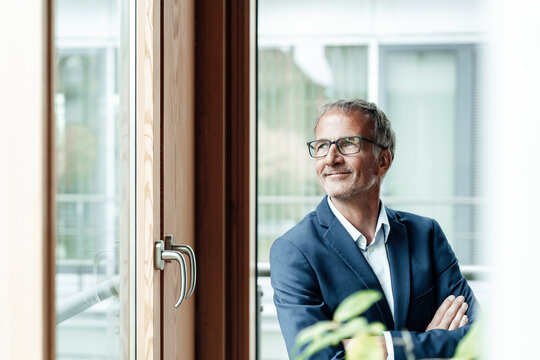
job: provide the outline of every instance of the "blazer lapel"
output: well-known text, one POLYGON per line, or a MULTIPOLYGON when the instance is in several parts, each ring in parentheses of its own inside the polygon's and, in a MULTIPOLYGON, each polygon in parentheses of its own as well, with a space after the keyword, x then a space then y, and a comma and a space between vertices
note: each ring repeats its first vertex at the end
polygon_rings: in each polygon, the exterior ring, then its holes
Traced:
POLYGON ((409 243, 405 226, 398 221, 395 211, 386 208, 390 225, 390 231, 387 243, 387 247, 391 276, 393 296, 394 298, 394 308, 395 326, 396 330, 400 330, 404 328, 406 323, 408 313, 410 296, 410 264, 409 243))
MULTIPOLYGON (((377 278, 370 266, 353 240, 348 232, 333 214, 327 202, 326 196, 316 209, 319 222, 323 227, 328 228, 323 233, 323 238, 326 244, 334 251, 359 279, 366 289, 375 289, 384 294, 377 278)), ((390 309, 386 300, 375 303, 384 322, 390 331, 394 329, 394 323, 390 309)))

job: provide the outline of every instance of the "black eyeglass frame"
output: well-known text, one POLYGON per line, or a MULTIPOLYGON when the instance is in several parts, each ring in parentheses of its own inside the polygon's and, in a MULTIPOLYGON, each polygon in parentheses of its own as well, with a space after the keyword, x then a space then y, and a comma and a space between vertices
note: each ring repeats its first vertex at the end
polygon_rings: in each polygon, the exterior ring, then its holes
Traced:
POLYGON ((384 150, 387 150, 388 148, 368 138, 361 136, 346 136, 333 141, 326 139, 320 139, 307 142, 308 150, 309 155, 313 158, 322 158, 327 156, 330 150, 330 147, 334 144, 339 152, 341 154, 345 156, 355 154, 360 152, 362 148, 362 141, 366 141, 380 147, 384 150), (351 138, 356 138, 360 140, 358 151, 346 154, 342 152, 341 148, 337 144, 340 140, 347 139, 351 138), (310 150, 312 144, 318 142, 322 142, 320 141, 325 141, 329 144, 327 152, 323 155, 317 156, 312 155, 310 150))

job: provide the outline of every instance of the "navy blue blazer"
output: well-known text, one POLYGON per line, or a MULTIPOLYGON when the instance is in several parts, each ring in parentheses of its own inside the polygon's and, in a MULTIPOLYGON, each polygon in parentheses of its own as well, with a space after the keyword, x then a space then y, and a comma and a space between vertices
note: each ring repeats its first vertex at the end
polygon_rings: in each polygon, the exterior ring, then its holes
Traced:
MULTIPOLYGON (((405 348, 398 344, 404 329, 408 330, 412 340, 416 359, 432 357, 451 357, 458 343, 474 321, 478 306, 475 296, 460 271, 457 260, 438 223, 432 219, 386 208, 390 226, 390 233, 386 244, 391 273, 395 322, 385 297, 363 314, 369 321, 379 321, 385 324, 394 341, 395 360, 406 359, 405 348), (424 331, 443 300, 451 294, 464 296, 468 305, 469 325, 452 331, 442 330, 424 331)), ((310 213, 298 224, 274 242, 270 251, 271 279, 279 322, 290 355, 298 332, 318 321, 331 319, 336 308, 346 297, 357 291, 365 289, 377 289, 384 295, 378 280, 364 257, 346 230, 332 212, 325 197, 314 211, 310 213)), ((343 345, 317 352, 311 359, 341 359, 345 356, 343 345)))

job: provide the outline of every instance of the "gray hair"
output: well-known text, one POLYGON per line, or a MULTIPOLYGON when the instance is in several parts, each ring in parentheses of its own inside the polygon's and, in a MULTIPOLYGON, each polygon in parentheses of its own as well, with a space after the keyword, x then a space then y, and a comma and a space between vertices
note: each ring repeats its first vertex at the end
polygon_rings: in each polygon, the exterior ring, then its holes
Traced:
MULTIPOLYGON (((389 150, 393 160, 395 156, 395 148, 396 138, 390 122, 383 111, 378 108, 376 104, 360 99, 353 99, 349 100, 339 100, 325 104, 319 110, 314 129, 316 130, 318 124, 321 118, 329 112, 336 110, 348 114, 352 112, 358 111, 369 116, 374 122, 373 140, 389 150)), ((380 151, 379 147, 375 146, 374 149, 375 155, 378 155, 380 151)))

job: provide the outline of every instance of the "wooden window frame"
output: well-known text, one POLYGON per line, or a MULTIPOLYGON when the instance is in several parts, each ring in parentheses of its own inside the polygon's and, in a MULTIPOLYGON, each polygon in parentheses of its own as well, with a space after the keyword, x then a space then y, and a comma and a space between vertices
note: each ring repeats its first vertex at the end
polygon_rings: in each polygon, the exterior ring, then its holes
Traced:
MULTIPOLYGON (((255 286, 253 230, 253 196, 252 120, 253 104, 252 93, 253 9, 252 0, 202 0, 196 2, 195 15, 196 44, 195 55, 195 111, 196 173, 195 186, 196 214, 195 221, 197 254, 200 271, 198 275, 196 330, 196 359, 251 359, 254 353, 254 292, 255 286)), ((42 18, 42 82, 43 86, 40 100, 42 116, 39 120, 43 130, 42 155, 44 177, 39 180, 42 185, 42 206, 39 210, 42 221, 38 232, 43 235, 35 239, 42 250, 42 261, 37 265, 41 271, 42 285, 38 291, 42 296, 34 297, 43 299, 37 311, 40 325, 34 334, 39 334, 38 351, 45 360, 55 358, 55 242, 54 226, 55 222, 54 179, 54 110, 53 105, 54 83, 53 75, 54 59, 53 16, 54 4, 53 0, 42 0, 40 11, 42 18)), ((138 335, 138 347, 148 339, 138 335)), ((17 337, 27 342, 29 336, 17 337)), ((159 359, 160 354, 148 354, 159 359)))
POLYGON ((203 0, 196 3, 195 101, 196 171, 196 244, 199 268, 196 325, 196 359, 248 359, 253 357, 254 351, 254 307, 253 298, 255 275, 252 271, 255 251, 251 225, 251 183, 252 155, 250 151, 252 108, 251 85, 252 34, 253 6, 251 0, 203 0))

